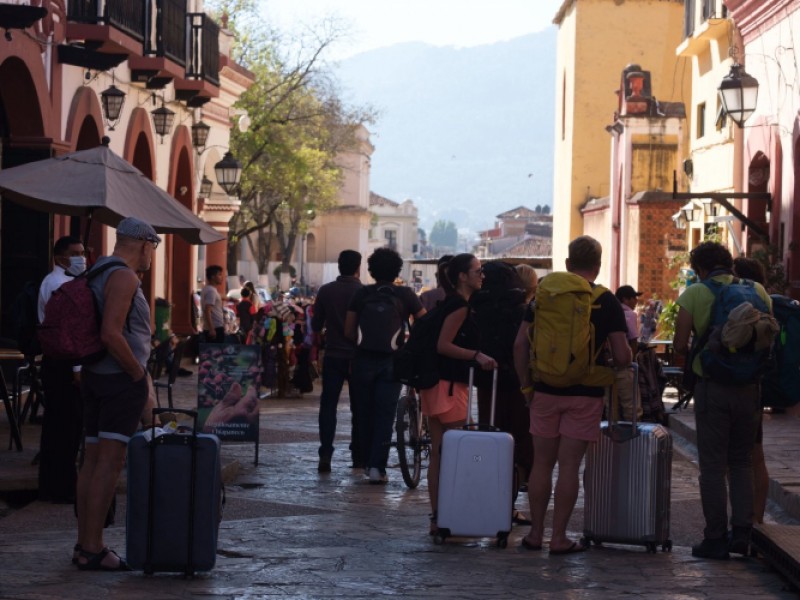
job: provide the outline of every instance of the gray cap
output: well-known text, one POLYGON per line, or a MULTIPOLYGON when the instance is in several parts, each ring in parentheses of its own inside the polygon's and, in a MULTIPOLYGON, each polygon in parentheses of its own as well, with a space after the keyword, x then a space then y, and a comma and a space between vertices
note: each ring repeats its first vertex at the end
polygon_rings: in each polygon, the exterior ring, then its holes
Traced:
POLYGON ((161 240, 152 226, 140 220, 133 217, 128 217, 119 222, 116 229, 117 234, 134 239, 148 241, 160 244, 161 240))

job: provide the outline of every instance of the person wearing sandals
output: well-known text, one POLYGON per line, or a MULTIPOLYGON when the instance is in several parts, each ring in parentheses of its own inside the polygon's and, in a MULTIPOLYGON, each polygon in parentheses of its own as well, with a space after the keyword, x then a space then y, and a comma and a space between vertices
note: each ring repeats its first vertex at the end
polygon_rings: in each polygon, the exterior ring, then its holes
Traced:
POLYGON ((119 222, 113 256, 99 258, 95 266, 114 260, 124 263, 110 268, 90 281, 89 285, 97 301, 98 312, 102 315, 101 337, 108 354, 98 362, 83 367, 81 382, 84 404, 85 456, 78 478, 77 498, 78 540, 74 550, 73 561, 80 570, 120 571, 129 569, 125 561, 104 544, 103 528, 107 513, 116 492, 117 481, 124 465, 128 440, 136 431, 148 400, 150 384, 146 366, 150 351, 150 310, 137 274, 149 270, 155 250, 161 240, 151 226, 135 218, 126 218, 119 222))
POLYGON ((440 464, 440 450, 445 430, 463 426, 467 417, 468 378, 470 363, 477 363, 482 370, 493 370, 497 363, 493 358, 478 351, 479 334, 476 322, 471 317, 470 296, 482 286, 483 274, 480 262, 473 254, 463 253, 452 258, 447 265, 446 298, 437 310, 444 310, 444 318, 436 347, 440 358, 439 370, 440 378, 438 385, 420 392, 423 413, 428 417, 431 440, 431 455, 427 473, 428 489, 432 511, 430 527, 431 536, 437 533, 437 511, 440 464))

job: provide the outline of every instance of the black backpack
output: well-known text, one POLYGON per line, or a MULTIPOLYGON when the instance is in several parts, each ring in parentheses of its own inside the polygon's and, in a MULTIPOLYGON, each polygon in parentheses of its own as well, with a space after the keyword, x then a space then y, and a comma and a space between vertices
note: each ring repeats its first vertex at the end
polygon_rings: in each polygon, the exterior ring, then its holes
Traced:
POLYGON ((415 320, 411 328, 409 338, 405 345, 394 354, 393 361, 393 372, 396 379, 402 383, 419 390, 435 387, 439 380, 439 356, 437 352, 437 343, 446 312, 441 308, 441 301, 437 306, 419 318, 415 320))
POLYGON ((776 294, 771 296, 773 313, 780 326, 780 331, 773 345, 773 359, 761 382, 762 405, 775 408, 785 408, 793 406, 800 400, 800 303, 788 297, 776 294))
POLYGON ((405 340, 406 322, 402 302, 397 296, 393 285, 370 285, 358 313, 358 326, 357 345, 360 349, 372 352, 390 354, 402 346, 405 340))
POLYGON ((34 356, 41 353, 41 348, 37 337, 38 317, 38 299, 40 287, 40 283, 29 281, 24 284, 22 289, 13 302, 11 309, 12 336, 17 342, 19 350, 26 356, 34 356))

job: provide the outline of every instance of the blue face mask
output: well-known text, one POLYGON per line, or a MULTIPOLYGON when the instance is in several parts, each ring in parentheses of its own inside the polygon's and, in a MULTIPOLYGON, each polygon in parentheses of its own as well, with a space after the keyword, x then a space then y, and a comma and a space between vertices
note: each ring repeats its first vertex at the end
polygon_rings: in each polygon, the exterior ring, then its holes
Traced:
POLYGON ((70 264, 66 271, 68 274, 76 276, 82 273, 86 270, 86 258, 82 256, 70 256, 69 259, 70 264))

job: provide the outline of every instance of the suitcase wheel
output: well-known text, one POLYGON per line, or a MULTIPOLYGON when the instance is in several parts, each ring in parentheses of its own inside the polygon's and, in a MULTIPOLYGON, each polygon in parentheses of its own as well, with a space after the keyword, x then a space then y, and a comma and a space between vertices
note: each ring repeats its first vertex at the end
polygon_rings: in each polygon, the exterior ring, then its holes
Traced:
POLYGON ((671 540, 667 540, 662 546, 662 552, 670 552, 672 551, 672 547, 673 545, 671 540))
POLYGON ((498 536, 497 541, 497 547, 503 549, 507 548, 508 543, 507 534, 506 535, 502 535, 498 536))
POLYGON ((439 528, 433 538, 434 543, 437 545, 442 545, 450 533, 450 530, 445 528, 439 528))

